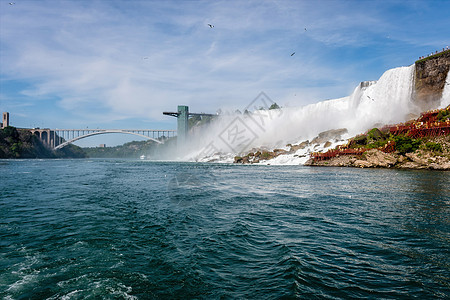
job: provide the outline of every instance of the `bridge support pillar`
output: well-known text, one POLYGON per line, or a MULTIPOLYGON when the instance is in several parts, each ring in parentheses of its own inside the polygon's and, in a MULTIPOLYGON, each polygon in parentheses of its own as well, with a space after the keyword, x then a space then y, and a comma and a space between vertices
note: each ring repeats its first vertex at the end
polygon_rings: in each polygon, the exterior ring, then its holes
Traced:
POLYGON ((9 126, 9 112, 3 112, 3 116, 2 123, 0 125, 1 125, 0 127, 5 128, 9 126))
POLYGON ((179 105, 178 108, 177 129, 177 146, 180 150, 185 145, 188 134, 188 126, 189 110, 188 106, 179 105))

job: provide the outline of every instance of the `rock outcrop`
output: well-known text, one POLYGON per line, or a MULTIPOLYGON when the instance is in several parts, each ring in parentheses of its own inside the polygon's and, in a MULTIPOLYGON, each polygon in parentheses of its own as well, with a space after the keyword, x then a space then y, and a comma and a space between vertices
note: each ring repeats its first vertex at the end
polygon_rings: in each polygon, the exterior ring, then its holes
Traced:
POLYGON ((415 78, 413 95, 414 101, 421 109, 423 111, 438 107, 444 89, 446 78, 450 68, 450 50, 446 50, 415 62, 415 78))
POLYGON ((235 156, 234 161, 234 163, 250 164, 257 163, 264 160, 269 160, 283 154, 288 153, 286 150, 280 149, 275 149, 271 151, 263 150, 257 150, 254 152, 250 152, 246 155, 241 157, 242 156, 235 156))
MULTIPOLYGON (((316 148, 323 144, 323 148, 327 148, 332 146, 332 141, 336 142, 337 141, 342 140, 342 135, 343 135, 349 132, 346 128, 335 129, 322 132, 317 135, 311 142, 308 140, 302 142, 297 145, 287 144, 286 146, 286 150, 282 149, 275 149, 271 150, 263 149, 253 149, 244 156, 234 156, 234 163, 249 164, 259 163, 263 161, 271 160, 281 155, 291 155, 295 154, 299 150, 304 149, 308 147, 312 147, 316 148)), ((298 157, 300 155, 295 155, 298 157)))
POLYGON ((346 128, 342 128, 340 129, 334 129, 322 132, 316 137, 311 141, 311 144, 318 144, 325 143, 330 140, 332 139, 336 139, 337 140, 341 139, 341 136, 349 132, 348 131, 346 128))

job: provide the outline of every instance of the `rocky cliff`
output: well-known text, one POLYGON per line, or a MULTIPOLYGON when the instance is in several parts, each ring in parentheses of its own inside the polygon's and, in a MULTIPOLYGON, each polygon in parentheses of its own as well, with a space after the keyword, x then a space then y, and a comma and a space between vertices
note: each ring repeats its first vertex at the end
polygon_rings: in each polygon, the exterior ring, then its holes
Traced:
POLYGON ((440 101, 450 67, 450 50, 446 50, 417 61, 415 64, 415 72, 413 97, 415 102, 423 111, 438 107, 440 105, 440 101))

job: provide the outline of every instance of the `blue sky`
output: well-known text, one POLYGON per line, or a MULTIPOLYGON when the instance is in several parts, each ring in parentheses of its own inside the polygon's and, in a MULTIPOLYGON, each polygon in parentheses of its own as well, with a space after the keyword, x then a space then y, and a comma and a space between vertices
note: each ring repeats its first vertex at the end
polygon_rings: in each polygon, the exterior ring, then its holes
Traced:
MULTIPOLYGON (((162 115, 162 111, 175 111, 178 104, 190 105, 190 111, 214 113, 219 109, 232 111, 245 108, 262 90, 281 106, 299 106, 349 95, 360 81, 378 79, 387 69, 410 65, 420 56, 450 45, 450 1, 312 1, 215 1, 61 0, 0 0, 0 110, 10 112, 11 125, 19 127, 82 128, 111 128, 176 129, 176 119, 162 115)), ((106 141, 98 139, 91 143, 98 144, 106 141)), ((108 144, 115 143, 109 137, 108 144)))

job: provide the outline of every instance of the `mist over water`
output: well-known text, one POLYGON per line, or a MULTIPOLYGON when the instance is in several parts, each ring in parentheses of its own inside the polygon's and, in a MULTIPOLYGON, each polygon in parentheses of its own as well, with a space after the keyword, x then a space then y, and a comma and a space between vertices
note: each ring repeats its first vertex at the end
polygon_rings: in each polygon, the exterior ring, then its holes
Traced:
MULTIPOLYGON (((221 115, 207 126, 196 128, 190 132, 189 142, 178 155, 181 160, 199 160, 219 154, 219 160, 228 161, 234 155, 245 154, 252 149, 263 149, 286 148, 286 144, 297 144, 306 140, 310 140, 322 132, 333 129, 347 128, 348 134, 341 138, 346 139, 357 134, 362 133, 376 126, 404 122, 419 115, 420 109, 412 100, 415 69, 415 64, 407 67, 400 67, 386 71, 378 81, 363 82, 357 86, 350 96, 321 102, 301 107, 268 110, 270 103, 270 98, 264 94, 259 96, 248 106, 249 114, 236 113, 225 115, 221 115)), ((447 83, 441 102, 441 107, 450 104, 450 89, 447 83)))

